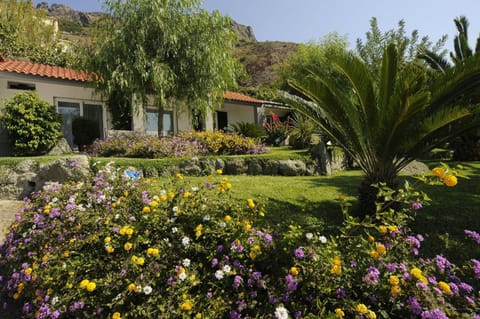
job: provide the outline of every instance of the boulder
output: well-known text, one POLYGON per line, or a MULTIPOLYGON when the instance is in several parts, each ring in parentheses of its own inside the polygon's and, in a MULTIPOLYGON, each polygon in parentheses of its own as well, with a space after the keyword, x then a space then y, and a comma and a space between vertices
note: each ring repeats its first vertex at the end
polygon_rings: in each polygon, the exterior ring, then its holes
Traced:
POLYGON ((244 158, 234 158, 229 160, 226 163, 225 170, 227 174, 236 175, 246 174, 248 171, 248 166, 244 158))
POLYGON ((57 155, 70 154, 73 152, 72 149, 68 143, 68 141, 63 137, 59 139, 54 147, 49 151, 47 155, 57 155))
POLYGON ((280 175, 287 176, 296 176, 305 175, 306 171, 306 163, 300 160, 280 160, 279 163, 278 171, 280 175))

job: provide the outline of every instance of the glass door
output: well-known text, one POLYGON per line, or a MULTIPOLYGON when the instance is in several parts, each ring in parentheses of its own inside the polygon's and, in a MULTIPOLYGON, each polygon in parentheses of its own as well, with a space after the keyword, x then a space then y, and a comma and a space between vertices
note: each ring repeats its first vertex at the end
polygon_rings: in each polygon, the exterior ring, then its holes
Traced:
POLYGON ((72 123, 74 118, 80 116, 80 103, 58 101, 58 113, 60 113, 62 118, 62 129, 65 137, 69 144, 72 149, 75 147, 73 134, 72 129, 72 123))

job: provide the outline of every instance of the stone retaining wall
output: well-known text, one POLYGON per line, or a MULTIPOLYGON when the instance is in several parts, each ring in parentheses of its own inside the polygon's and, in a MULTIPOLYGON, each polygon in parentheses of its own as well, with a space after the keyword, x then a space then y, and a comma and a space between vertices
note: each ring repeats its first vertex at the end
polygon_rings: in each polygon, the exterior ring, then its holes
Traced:
MULTIPOLYGON (((324 155, 311 160, 305 161, 297 159, 277 160, 258 157, 232 158, 192 158, 184 161, 178 166, 170 166, 162 168, 150 167, 145 168, 143 175, 146 177, 171 176, 179 172, 185 175, 207 175, 221 168, 226 175, 272 175, 295 176, 327 175, 346 168, 346 162, 342 153, 323 152, 324 155)), ((34 159, 24 160, 13 167, 7 166, 0 166, 0 199, 17 200, 28 196, 31 192, 40 190, 46 181, 54 181, 62 183, 68 181, 78 181, 84 179, 90 173, 89 158, 83 154, 74 156, 69 156, 47 163, 40 163, 34 159)))

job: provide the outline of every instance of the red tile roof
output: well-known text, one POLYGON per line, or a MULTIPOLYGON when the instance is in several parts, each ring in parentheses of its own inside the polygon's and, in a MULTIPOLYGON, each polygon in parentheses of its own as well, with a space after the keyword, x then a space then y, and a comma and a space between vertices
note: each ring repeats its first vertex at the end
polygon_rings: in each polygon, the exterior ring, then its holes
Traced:
POLYGON ((60 79, 78 81, 84 82, 87 81, 86 73, 69 68, 48 65, 33 63, 25 61, 13 60, 6 60, 0 54, 0 71, 10 72, 28 75, 40 76, 43 77, 60 79))
POLYGON ((262 104, 265 102, 256 99, 252 97, 239 93, 235 92, 227 91, 224 94, 224 99, 234 101, 240 102, 244 102, 256 104, 262 104))

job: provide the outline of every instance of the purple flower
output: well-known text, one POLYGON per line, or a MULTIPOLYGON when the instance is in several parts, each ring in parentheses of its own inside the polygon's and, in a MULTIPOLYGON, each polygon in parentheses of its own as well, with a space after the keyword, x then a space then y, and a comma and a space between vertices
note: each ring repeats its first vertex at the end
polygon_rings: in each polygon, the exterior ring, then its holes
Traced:
POLYGON ((265 242, 267 243, 271 243, 273 239, 272 235, 268 234, 265 234, 264 239, 265 242))
POLYGON ((413 201, 411 204, 412 209, 414 210, 418 210, 422 208, 423 207, 421 203, 416 201, 413 201))
POLYGON ((365 282, 368 284, 373 285, 378 283, 378 279, 380 274, 380 271, 375 267, 372 266, 368 268, 368 271, 364 278, 365 282))
POLYGON ((294 278, 293 276, 289 274, 289 275, 286 276, 285 279, 287 286, 287 290, 290 291, 295 291, 297 289, 299 281, 295 279, 294 278))
POLYGON ((80 164, 79 163, 75 161, 71 161, 70 163, 70 167, 72 168, 76 168, 80 167, 80 164))
POLYGON ((342 300, 340 299, 345 299, 347 296, 345 290, 341 288, 339 288, 335 291, 335 295, 337 299, 342 300))
POLYGON ((470 230, 464 230, 465 234, 470 237, 474 239, 478 245, 479 243, 480 245, 480 234, 474 231, 470 230))
POLYGON ((234 277, 234 281, 232 285, 234 289, 238 289, 239 287, 243 281, 242 277, 238 275, 237 275, 234 277))
POLYGON ((231 310, 233 311, 230 311, 230 318, 233 319, 240 319, 241 317, 241 313, 235 310, 231 310))
POLYGON ((438 269, 443 272, 451 267, 451 263, 444 257, 440 255, 437 255, 435 258, 435 262, 437 266, 438 269))
POLYGON ((298 247, 300 248, 297 248, 294 252, 295 257, 299 259, 305 257, 305 253, 304 252, 303 247, 298 247))
POLYGON ((480 279, 480 261, 476 260, 477 259, 472 259, 473 264, 473 268, 475 276, 476 279, 480 279))
POLYGON ((421 314, 423 310, 417 299, 414 297, 409 297, 407 302, 408 302, 410 308, 410 312, 414 314, 419 315, 421 314))
POLYGON ((448 319, 448 318, 445 313, 441 310, 437 308, 431 311, 426 311, 422 312, 421 317, 423 319, 448 319))
POLYGON ((211 262, 212 267, 214 267, 218 265, 218 259, 217 258, 213 258, 211 262))

